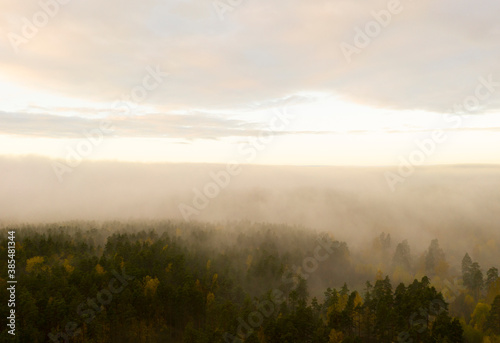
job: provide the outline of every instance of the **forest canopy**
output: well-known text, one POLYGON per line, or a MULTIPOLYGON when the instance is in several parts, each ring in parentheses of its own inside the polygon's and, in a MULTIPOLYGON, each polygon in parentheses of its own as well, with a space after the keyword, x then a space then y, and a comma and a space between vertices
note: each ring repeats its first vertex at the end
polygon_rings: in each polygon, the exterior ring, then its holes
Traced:
MULTIPOLYGON (((368 247, 351 250, 346 242, 337 241, 331 233, 314 231, 301 227, 245 222, 228 222, 223 224, 193 223, 169 221, 136 222, 72 222, 55 224, 10 226, 3 229, 4 233, 15 230, 18 285, 18 332, 16 342, 344 342, 475 342, 481 339, 498 342, 500 310, 500 284, 497 267, 492 266, 484 275, 480 266, 466 254, 459 269, 449 263, 438 240, 432 240, 427 250, 417 253, 411 252, 411 241, 392 242, 390 233, 379 233, 368 247)), ((2 278, 2 296, 7 297, 6 279, 2 278)), ((1 249, 6 255, 7 240, 3 239, 1 249)), ((1 260, 5 271, 7 262, 1 260)))

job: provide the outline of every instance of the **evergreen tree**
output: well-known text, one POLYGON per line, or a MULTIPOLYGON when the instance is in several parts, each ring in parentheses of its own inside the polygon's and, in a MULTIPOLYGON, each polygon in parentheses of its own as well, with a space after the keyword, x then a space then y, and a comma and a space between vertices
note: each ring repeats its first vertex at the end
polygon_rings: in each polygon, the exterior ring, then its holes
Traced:
POLYGON ((470 283, 470 287, 473 292, 475 299, 477 300, 484 285, 483 274, 478 263, 474 262, 471 267, 470 275, 471 279, 470 283))
POLYGON ((393 258, 393 264, 396 266, 400 266, 404 268, 409 271, 410 269, 411 271, 411 260, 410 247, 407 240, 404 240, 404 241, 398 244, 393 258))
POLYGON ((446 262, 444 251, 440 248, 438 239, 432 240, 428 250, 426 254, 425 259, 426 270, 429 275, 433 275, 436 274, 436 270, 447 263, 446 262))
POLYGON ((496 282, 499 277, 498 269, 495 267, 491 267, 487 272, 486 276, 487 278, 485 282, 485 285, 487 289, 495 282, 496 282))
POLYGON ((462 260, 462 268, 461 266, 462 271, 462 275, 463 285, 468 288, 471 288, 472 282, 472 274, 471 276, 472 266, 473 262, 468 253, 467 252, 462 260))
POLYGON ((496 335, 500 335, 500 295, 496 296, 491 306, 491 309, 489 313, 485 327, 492 333, 496 335))

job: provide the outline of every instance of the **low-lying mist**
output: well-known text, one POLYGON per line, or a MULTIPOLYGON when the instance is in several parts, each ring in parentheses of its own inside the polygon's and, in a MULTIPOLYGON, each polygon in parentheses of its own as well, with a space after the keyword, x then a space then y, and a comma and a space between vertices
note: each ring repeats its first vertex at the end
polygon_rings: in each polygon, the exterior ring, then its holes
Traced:
POLYGON ((243 220, 303 226, 320 231, 326 231, 355 248, 365 246, 382 232, 390 233, 394 244, 408 238, 412 249, 425 250, 432 239, 437 238, 445 251, 457 260, 468 250, 481 263, 490 264, 498 259, 500 199, 500 166, 437 166, 418 169, 392 192, 383 174, 391 168, 266 166, 248 165, 239 166, 239 174, 225 179, 220 179, 217 188, 212 176, 227 169, 227 165, 189 164, 152 164, 109 162, 85 162, 59 179, 54 171, 52 161, 41 157, 0 158, 0 219, 3 223, 20 222, 50 222, 72 220, 104 220, 165 219, 184 220, 187 212, 190 220, 220 222, 243 220), (209 192, 218 193, 216 197, 197 196, 198 192, 203 194, 210 183, 209 192), (184 208, 184 218, 179 207, 184 208))

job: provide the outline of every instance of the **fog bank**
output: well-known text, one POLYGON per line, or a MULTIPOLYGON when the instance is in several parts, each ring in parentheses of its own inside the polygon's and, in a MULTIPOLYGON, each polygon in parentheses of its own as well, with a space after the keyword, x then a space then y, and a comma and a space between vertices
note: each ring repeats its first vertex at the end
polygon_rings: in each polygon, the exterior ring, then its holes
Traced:
POLYGON ((405 239, 426 245, 434 238, 439 238, 443 247, 460 251, 477 243, 492 240, 499 242, 500 184, 500 168, 496 166, 439 166, 419 169, 392 193, 383 172, 394 169, 382 168, 253 166, 239 166, 239 175, 232 176, 225 172, 227 165, 185 164, 149 164, 110 162, 85 162, 59 180, 53 169, 52 160, 36 157, 20 158, 0 158, 0 220, 4 222, 47 222, 80 219, 89 220, 170 219, 184 220, 179 209, 180 204, 191 209, 190 220, 207 221, 248 220, 256 222, 284 223, 332 232, 337 238, 348 241, 350 245, 365 243, 382 231, 391 233, 394 241, 405 239), (211 182, 211 192, 219 192, 214 198, 196 197, 197 192, 204 193, 211 182), (212 175, 219 175, 219 185, 216 189, 212 175), (477 242, 469 241, 472 234, 477 242), (220 175, 229 175, 229 180, 220 175))

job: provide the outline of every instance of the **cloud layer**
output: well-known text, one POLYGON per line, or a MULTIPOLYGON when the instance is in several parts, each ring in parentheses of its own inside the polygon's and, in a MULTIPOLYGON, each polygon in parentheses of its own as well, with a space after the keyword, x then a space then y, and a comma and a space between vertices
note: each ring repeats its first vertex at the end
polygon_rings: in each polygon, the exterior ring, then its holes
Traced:
MULTIPOLYGON (((235 108, 262 101, 278 98, 304 90, 326 91, 353 101, 379 107, 444 111, 472 93, 479 77, 491 74, 500 81, 497 13, 500 9, 500 2, 485 0, 480 5, 466 0, 450 1, 401 1, 402 11, 393 15, 389 24, 348 64, 339 47, 342 42, 353 44, 357 27, 363 30, 367 23, 374 20, 372 13, 387 9, 388 1, 353 2, 345 0, 304 2, 296 0, 279 1, 248 0, 225 14, 222 22, 211 1, 174 0, 167 2, 152 0, 138 2, 112 0, 105 3, 90 0, 84 2, 70 1, 27 43, 19 46, 19 53, 15 54, 7 38, 7 33, 20 33, 23 26, 22 17, 30 18, 41 9, 36 3, 18 2, 4 6, 0 15, 0 25, 4 32, 0 48, 0 68, 4 77, 14 82, 71 96, 100 101, 112 101, 129 92, 141 79, 146 67, 160 65, 169 75, 160 89, 151 94, 147 101, 164 109, 194 108, 235 108)), ((499 110, 500 103, 498 94, 483 104, 485 110, 499 110)))

